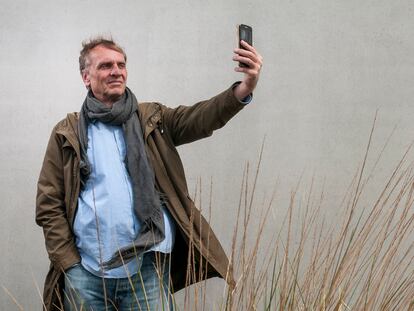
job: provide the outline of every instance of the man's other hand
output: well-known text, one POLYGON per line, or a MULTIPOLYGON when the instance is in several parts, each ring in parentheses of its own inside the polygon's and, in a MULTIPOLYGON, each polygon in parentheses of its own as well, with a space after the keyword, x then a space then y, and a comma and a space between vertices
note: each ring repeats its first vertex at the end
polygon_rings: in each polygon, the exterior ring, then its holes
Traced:
POLYGON ((242 40, 241 44, 245 49, 238 48, 234 49, 234 53, 233 60, 237 62, 241 62, 247 65, 249 67, 236 67, 234 71, 244 73, 244 78, 242 82, 234 88, 234 93, 235 97, 239 100, 243 99, 253 92, 256 86, 259 79, 260 71, 262 67, 263 63, 263 59, 261 55, 257 52, 255 48, 246 42, 242 40))

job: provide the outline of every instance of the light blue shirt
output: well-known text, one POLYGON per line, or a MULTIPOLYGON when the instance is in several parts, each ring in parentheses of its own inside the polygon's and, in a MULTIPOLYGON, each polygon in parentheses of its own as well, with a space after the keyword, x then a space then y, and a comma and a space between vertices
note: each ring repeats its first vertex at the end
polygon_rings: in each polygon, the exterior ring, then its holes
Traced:
MULTIPOLYGON (((78 207, 74 222, 74 232, 76 239, 76 245, 80 253, 82 266, 93 274, 110 278, 125 278, 138 272, 141 263, 142 255, 120 267, 109 270, 103 270, 101 264, 109 260, 115 252, 124 247, 131 246, 140 231, 140 223, 134 212, 132 185, 125 163, 126 147, 122 127, 110 125, 97 121, 88 124, 88 144, 87 155, 92 170, 84 189, 80 194, 78 201, 78 207)), ((154 246, 151 250, 170 254, 173 246, 175 233, 175 226, 170 214, 165 208, 161 207, 164 215, 165 231, 166 238, 160 243, 154 246)))
POLYGON ((252 94, 250 94, 241 100, 239 101, 242 103, 246 105, 250 103, 251 102, 253 98, 252 94))

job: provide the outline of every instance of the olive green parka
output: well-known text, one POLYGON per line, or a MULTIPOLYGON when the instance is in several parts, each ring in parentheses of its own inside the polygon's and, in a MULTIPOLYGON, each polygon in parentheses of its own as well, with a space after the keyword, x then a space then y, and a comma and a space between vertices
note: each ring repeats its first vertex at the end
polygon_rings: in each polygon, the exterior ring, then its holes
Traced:
MULTIPOLYGON (((195 206, 189 195, 183 166, 175 146, 188 143, 212 135, 213 131, 220 128, 245 106, 236 99, 233 93, 233 87, 208 100, 200 102, 192 106, 180 106, 176 108, 170 108, 154 102, 140 103, 138 109, 147 154, 154 170, 157 189, 165 196, 168 209, 176 223, 177 231, 174 247, 171 256, 172 291, 177 291, 190 284, 208 278, 217 276, 223 278, 230 284, 234 283, 229 261, 221 245, 205 219, 195 206)), ((71 113, 54 127, 46 151, 38 182, 36 205, 36 223, 43 228, 46 247, 50 261, 50 268, 45 281, 44 290, 44 310, 63 310, 63 271, 81 260, 76 247, 73 232, 73 225, 80 189, 80 176, 79 169, 80 149, 78 139, 78 113, 71 113)))

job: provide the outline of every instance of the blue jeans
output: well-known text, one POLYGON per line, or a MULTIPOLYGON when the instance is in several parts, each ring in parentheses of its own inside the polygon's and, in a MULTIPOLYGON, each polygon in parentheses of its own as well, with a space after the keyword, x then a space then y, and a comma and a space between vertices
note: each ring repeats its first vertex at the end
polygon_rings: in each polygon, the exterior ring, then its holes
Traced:
POLYGON ((66 311, 113 311, 117 310, 121 311, 125 310, 140 311, 173 310, 171 293, 169 291, 169 255, 153 252, 149 252, 144 254, 140 271, 131 277, 115 279, 97 277, 86 270, 79 264, 67 270, 65 274, 65 293, 64 302, 66 311))

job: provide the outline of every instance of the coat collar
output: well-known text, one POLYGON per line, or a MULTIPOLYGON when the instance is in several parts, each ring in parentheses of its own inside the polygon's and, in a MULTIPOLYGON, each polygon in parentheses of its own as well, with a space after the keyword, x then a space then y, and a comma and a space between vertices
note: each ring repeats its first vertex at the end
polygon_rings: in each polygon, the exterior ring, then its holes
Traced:
MULTIPOLYGON (((161 125, 161 131, 162 127, 161 120, 162 119, 161 112, 161 104, 153 102, 144 102, 138 104, 138 114, 142 128, 144 136, 145 141, 152 131, 161 125)), ((65 136, 67 140, 64 144, 72 145, 78 155, 80 154, 79 142, 78 133, 78 127, 79 115, 78 111, 73 113, 68 113, 66 118, 56 126, 56 133, 65 136)))

